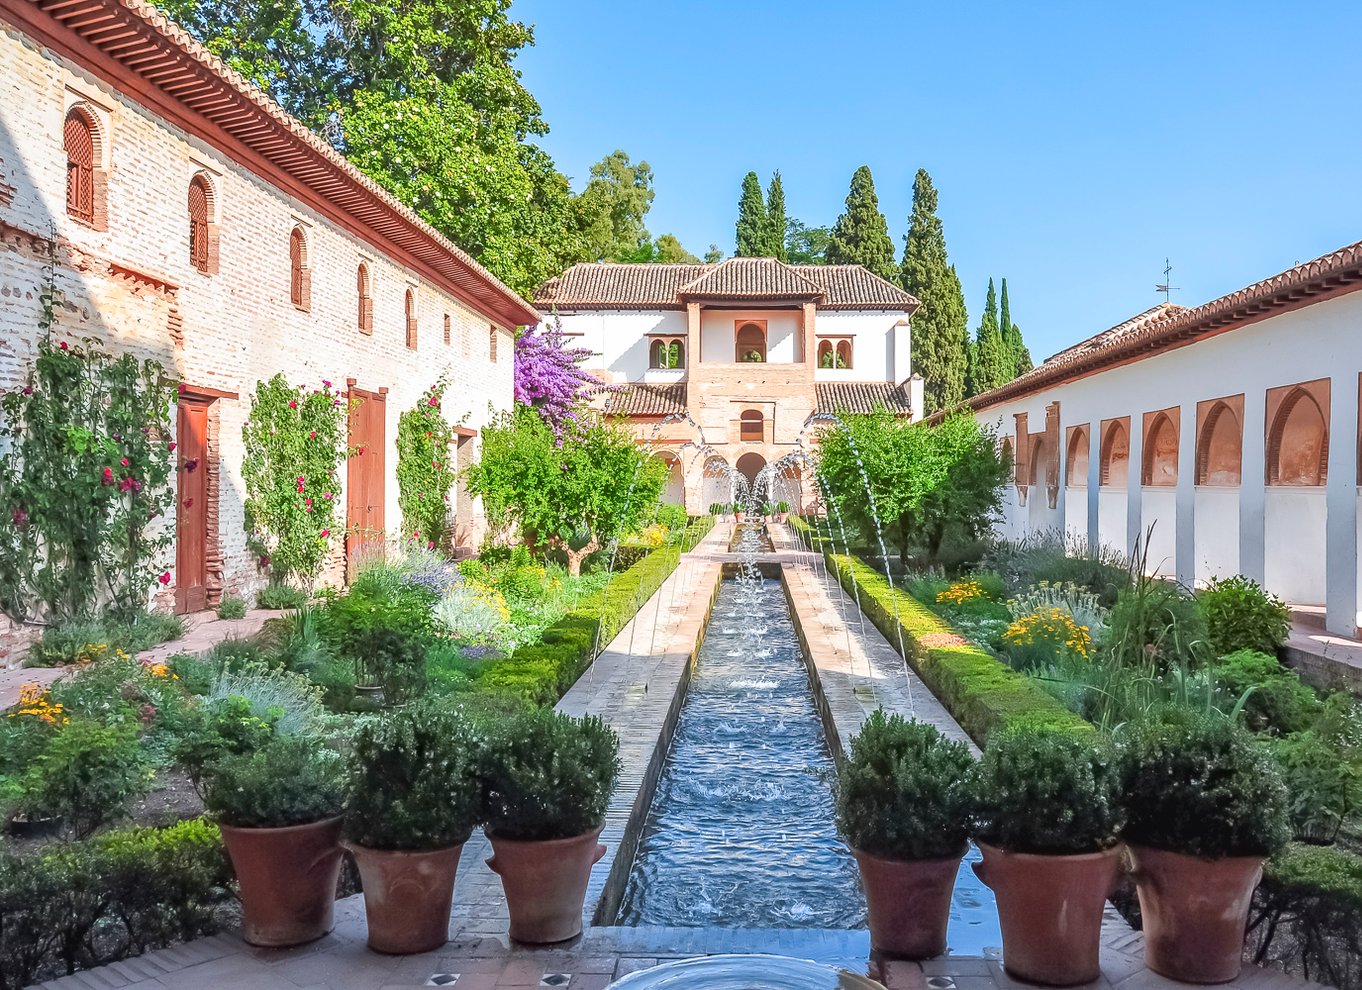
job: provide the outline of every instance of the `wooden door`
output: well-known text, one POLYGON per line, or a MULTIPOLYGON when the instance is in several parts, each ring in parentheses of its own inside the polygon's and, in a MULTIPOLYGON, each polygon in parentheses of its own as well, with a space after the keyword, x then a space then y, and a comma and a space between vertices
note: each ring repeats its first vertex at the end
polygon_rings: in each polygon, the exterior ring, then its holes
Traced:
POLYGON ((371 392, 351 387, 350 397, 357 400, 349 415, 349 443, 351 455, 347 463, 347 576, 351 577, 359 560, 382 553, 385 537, 385 520, 384 516, 386 465, 385 421, 386 417, 386 389, 371 392))
POLYGON ((206 566, 208 538, 207 521, 207 427, 210 401, 182 396, 177 404, 177 474, 175 608, 177 613, 195 612, 207 608, 207 570, 206 566))

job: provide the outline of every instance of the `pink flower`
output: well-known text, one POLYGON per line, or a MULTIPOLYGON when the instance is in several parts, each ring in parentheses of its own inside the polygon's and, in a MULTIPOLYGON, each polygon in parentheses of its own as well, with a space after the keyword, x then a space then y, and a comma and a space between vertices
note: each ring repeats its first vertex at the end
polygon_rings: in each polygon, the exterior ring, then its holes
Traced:
POLYGON ((332 382, 328 380, 323 380, 322 383, 325 388, 331 388, 332 382))
POLYGON ((112 485, 114 480, 114 475, 111 467, 104 467, 102 470, 101 484, 106 485, 112 485))
POLYGON ((192 507, 193 503, 193 497, 187 498, 184 502, 185 507, 188 508, 192 507))
POLYGON ((33 394, 33 387, 30 385, 26 385, 22 390, 22 395, 29 396, 33 394))
POLYGON ((322 497, 327 500, 331 500, 333 496, 329 491, 322 493, 322 497))
POLYGON ((321 537, 324 538, 328 537, 330 533, 330 529, 323 529, 320 534, 321 537))
POLYGON ((305 476, 300 475, 296 477, 296 482, 301 485, 305 482, 305 476))
POLYGON ((316 431, 311 431, 309 434, 309 439, 315 438, 316 436, 316 431))
POLYGON ((429 541, 427 544, 427 548, 430 549, 434 549, 435 545, 434 541, 429 541))
POLYGON ((128 458, 123 457, 120 462, 122 467, 128 467, 130 462, 128 458))
POLYGON ((63 341, 59 345, 61 350, 65 351, 69 349, 67 342, 63 341))
POLYGON ((176 441, 170 441, 167 446, 168 451, 172 452, 176 449, 177 445, 176 441))
POLYGON ((413 533, 413 537, 419 539, 419 530, 414 530, 413 533))
POLYGON ((165 586, 169 584, 172 576, 168 570, 162 573, 157 579, 161 585, 165 586))
POLYGON ((297 400, 290 400, 288 404, 290 409, 297 409, 297 400))
POLYGON ((313 510, 312 506, 309 505, 305 507, 305 512, 310 514, 313 510))
POLYGON ((19 529, 23 529, 27 527, 29 516, 23 508, 17 508, 13 510, 12 519, 14 526, 19 529))
POLYGON ((124 477, 119 483, 119 491, 128 491, 132 489, 133 485, 133 479, 130 477, 124 477))
POLYGON ((304 501, 307 506, 312 506, 314 501, 310 498, 305 498, 304 501))
POLYGON ((428 406, 439 406, 439 401, 438 397, 432 396, 428 401, 428 406))

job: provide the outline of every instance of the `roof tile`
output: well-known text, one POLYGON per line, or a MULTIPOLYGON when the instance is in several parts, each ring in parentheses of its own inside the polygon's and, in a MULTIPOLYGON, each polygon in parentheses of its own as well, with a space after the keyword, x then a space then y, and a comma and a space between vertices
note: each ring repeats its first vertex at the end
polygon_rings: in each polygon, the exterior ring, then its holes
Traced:
POLYGON ((822 414, 853 413, 870 413, 880 406, 894 413, 912 413, 910 396, 904 387, 887 382, 859 383, 836 383, 822 382, 815 384, 816 394, 816 413, 822 414))

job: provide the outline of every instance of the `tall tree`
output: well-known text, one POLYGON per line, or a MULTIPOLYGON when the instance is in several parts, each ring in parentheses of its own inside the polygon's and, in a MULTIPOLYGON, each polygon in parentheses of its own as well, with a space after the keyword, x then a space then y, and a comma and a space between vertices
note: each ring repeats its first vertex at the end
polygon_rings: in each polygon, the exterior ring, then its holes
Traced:
POLYGON ((714 264, 722 261, 724 256, 721 248, 716 243, 711 243, 704 256, 703 261, 708 264, 714 264))
POLYGON ((1026 347, 1019 327, 1011 321, 1007 284, 1007 280, 1003 277, 1001 285, 1001 302, 1000 331, 1009 362, 1010 374, 1014 378, 1032 369, 1032 363, 1029 351, 1026 347))
POLYGON ((1005 345, 999 327, 998 302, 993 281, 990 278, 984 309, 971 353, 973 359, 971 364, 968 385, 969 395, 980 394, 1006 383, 1014 377, 1014 358, 1005 345))
POLYGON ((644 222, 655 195, 652 185, 652 170, 646 161, 632 162, 624 150, 617 150, 590 167, 591 178, 578 198, 583 222, 584 246, 589 260, 628 260, 651 241, 644 222))
POLYGON ((786 261, 798 264, 824 264, 827 245, 831 232, 827 226, 809 227, 797 219, 791 218, 787 219, 786 241, 786 261))
POLYGON ((776 258, 781 261, 787 261, 787 253, 785 244, 787 221, 782 179, 778 170, 773 175, 769 184, 766 199, 767 220, 762 255, 776 258))
POLYGON ((832 230, 825 253, 826 262, 830 264, 860 264, 880 277, 893 281, 897 275, 893 258, 893 244, 888 232, 887 221, 879 209, 872 174, 868 166, 862 165, 854 173, 845 203, 845 212, 839 216, 832 230))
POLYGON ((900 271, 901 285, 922 303, 912 321, 913 363, 916 371, 923 376, 925 401, 928 411, 949 407, 961 401, 965 394, 969 336, 963 292, 954 267, 949 263, 941 219, 937 216, 938 194, 928 173, 920 168, 915 177, 913 203, 900 271))
POLYGON ((735 257, 761 257, 766 244, 768 217, 759 179, 754 171, 749 171, 743 178, 736 225, 736 244, 735 257))
POLYGON ((668 233, 659 236, 655 243, 655 256, 653 260, 658 263, 699 263, 700 259, 685 249, 673 234, 668 233))

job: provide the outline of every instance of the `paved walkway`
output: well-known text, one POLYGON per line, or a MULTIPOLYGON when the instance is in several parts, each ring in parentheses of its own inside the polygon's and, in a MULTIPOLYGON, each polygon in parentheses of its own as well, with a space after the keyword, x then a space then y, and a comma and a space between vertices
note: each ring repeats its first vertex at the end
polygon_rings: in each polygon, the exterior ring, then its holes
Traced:
POLYGON ((1327 632, 1324 626, 1324 611, 1322 607, 1293 606, 1291 628, 1284 650, 1286 662, 1300 673, 1303 679, 1317 687, 1328 689, 1345 689, 1362 697, 1362 642, 1327 632))

